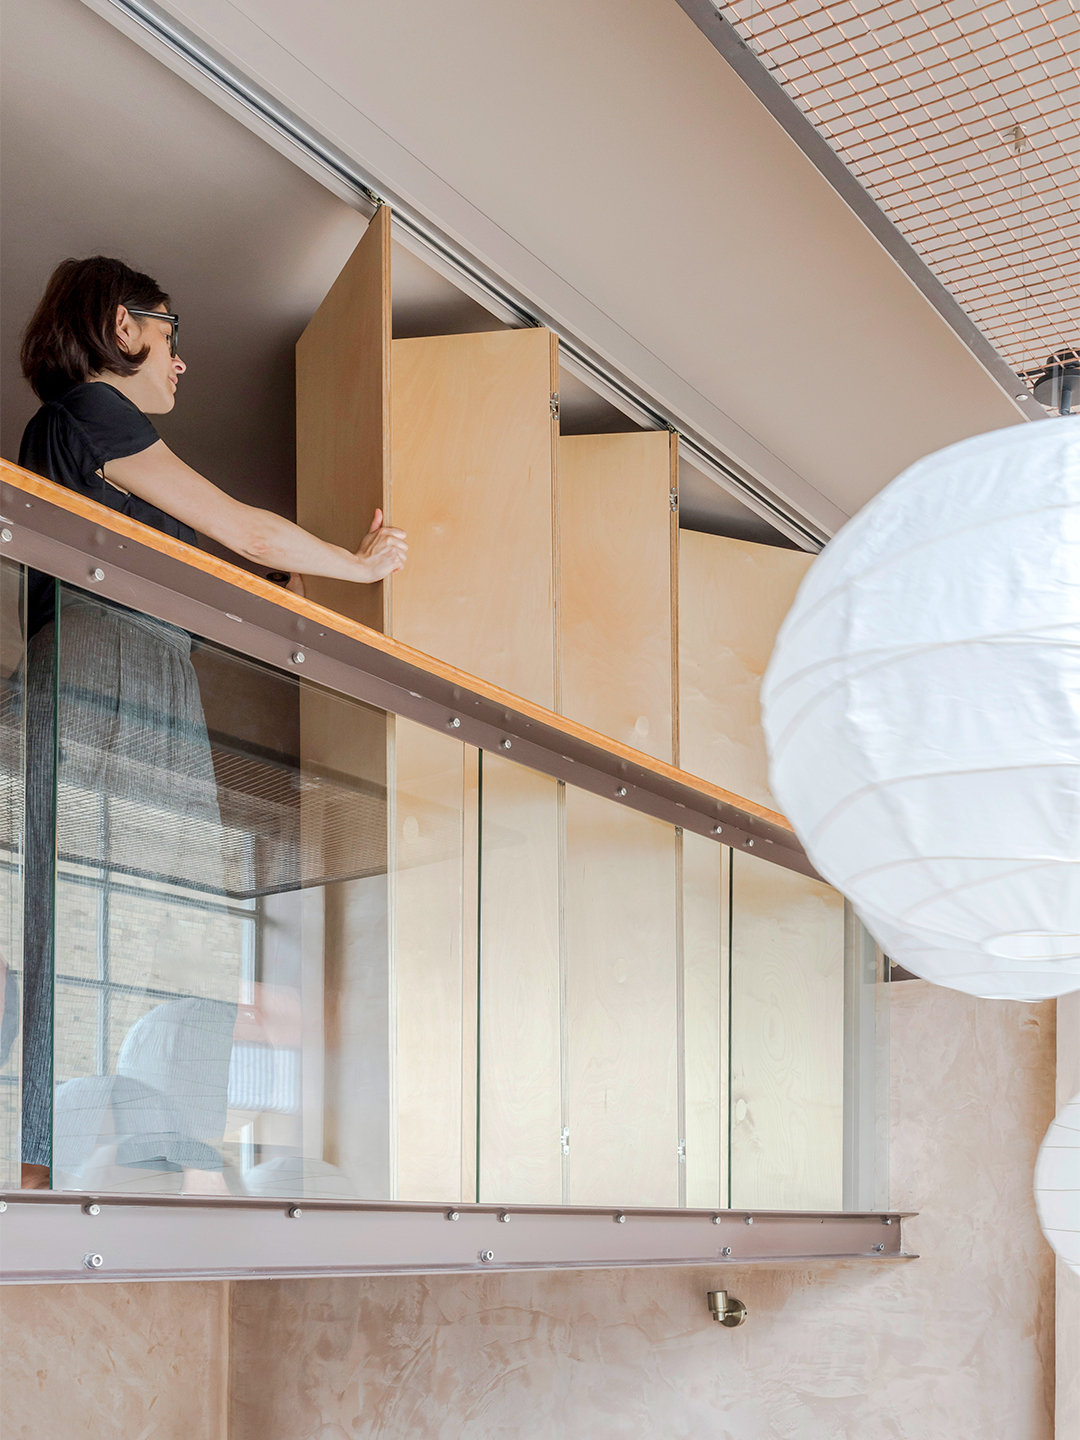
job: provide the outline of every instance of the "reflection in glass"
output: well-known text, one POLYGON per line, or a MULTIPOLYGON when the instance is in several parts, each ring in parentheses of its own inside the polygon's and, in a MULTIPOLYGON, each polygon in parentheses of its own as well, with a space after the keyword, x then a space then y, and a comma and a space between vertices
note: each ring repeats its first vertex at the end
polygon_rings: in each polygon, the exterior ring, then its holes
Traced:
MULTIPOLYGON (((56 634, 56 799, 53 813, 46 763, 32 754, 29 771, 41 814, 29 810, 31 831, 56 828, 55 886, 28 885, 30 911, 43 912, 55 894, 55 1030, 52 1113, 24 1122, 24 1147, 51 1143, 54 1184, 63 1188, 384 1195, 389 1191, 386 864, 386 717, 341 701, 216 648, 196 645, 178 628, 62 587, 56 634), (348 1008, 334 997, 363 992, 368 1029, 382 988, 382 1048, 350 1032, 348 1008), (336 1099, 326 1124, 326 1090, 336 1099), (336 992, 325 995, 328 970, 336 992)), ((40 1016, 27 1012, 27 1048, 47 1053, 47 1029, 40 1016)), ((49 958, 28 948, 28 960, 43 970, 49 958)))
POLYGON ((676 839, 674 828, 608 800, 568 787, 566 798, 566 934, 569 1162, 569 1203, 591 1205, 678 1206, 680 1186, 676 839))
POLYGON ((23 655, 18 566, 2 569, 0 755, 0 947, 7 963, 0 1094, 8 1183, 17 1183, 20 1056, 24 1096, 21 1158, 45 1155, 56 1188, 80 1190, 628 1207, 864 1208, 887 1200, 882 1181, 883 1018, 878 952, 830 887, 494 756, 190 636, 173 626, 62 586, 57 621, 40 629, 23 655))
POLYGON ((24 803, 25 632, 22 617, 25 571, 18 565, 0 558, 0 1185, 18 1188, 21 1176, 19 1139, 21 1096, 22 912, 23 823, 24 803))
POLYGON ((728 1201, 730 902, 731 849, 687 831, 682 837, 683 1063, 685 1094, 685 1204, 699 1208, 727 1207, 728 1201))
POLYGON ((739 1208, 840 1210, 842 1199, 845 918, 843 897, 823 883, 740 852, 731 854, 731 1032, 730 1203, 739 1208))
POLYGON ((560 959, 560 837, 565 789, 554 780, 493 754, 482 755, 479 1150, 481 1161, 478 1199, 507 1204, 559 1204, 563 1201, 562 978, 560 959))

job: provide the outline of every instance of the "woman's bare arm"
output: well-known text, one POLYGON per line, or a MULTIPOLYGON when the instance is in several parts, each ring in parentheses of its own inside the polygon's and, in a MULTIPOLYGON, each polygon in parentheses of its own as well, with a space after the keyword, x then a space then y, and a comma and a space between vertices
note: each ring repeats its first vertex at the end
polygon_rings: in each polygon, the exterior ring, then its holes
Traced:
POLYGON ((108 462, 104 468, 105 478, 249 560, 271 568, 371 584, 403 568, 407 551, 404 532, 384 525, 381 511, 377 511, 367 534, 356 553, 318 539, 298 526, 272 512, 244 504, 232 498, 176 456, 161 440, 139 454, 108 462))

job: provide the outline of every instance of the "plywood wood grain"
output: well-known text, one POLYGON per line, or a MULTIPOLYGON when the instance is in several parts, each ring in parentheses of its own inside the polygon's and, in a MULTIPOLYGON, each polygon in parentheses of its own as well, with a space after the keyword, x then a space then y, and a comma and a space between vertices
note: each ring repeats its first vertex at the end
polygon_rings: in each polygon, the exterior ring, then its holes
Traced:
MULTIPOLYGON (((390 346, 391 342, 390 211, 385 205, 377 210, 360 242, 301 337, 296 352, 297 438, 297 523, 322 539, 355 551, 368 529, 375 508, 386 509, 390 455, 390 346)), ((384 627, 382 582, 364 586, 318 576, 306 580, 307 594, 320 604, 381 631, 384 627)))
POLYGON ((562 1191, 560 1039, 559 890, 558 782, 494 755, 483 755, 482 815, 480 1129, 480 1199, 498 1202, 559 1204, 562 1191))
POLYGON ((488 679, 510 691, 551 708, 554 701, 554 646, 552 525, 556 435, 549 397, 557 385, 556 337, 544 329, 529 330, 397 340, 393 344, 393 520, 409 534, 409 562, 391 583, 392 634, 417 649, 488 679))
POLYGON ((568 1032, 569 1203, 676 1206, 679 1192, 677 1077, 677 996, 675 838, 672 827, 619 807, 616 803, 567 787, 565 904, 568 1032))
POLYGON ((680 765, 690 772, 775 810, 776 803, 768 787, 767 760, 760 720, 759 688, 780 625, 813 558, 808 554, 685 530, 680 532, 679 589, 680 765))
POLYGON ((844 897, 826 885, 741 853, 734 853, 732 862, 731 1099, 731 1205, 777 1209, 841 1209, 842 1203, 844 944, 844 897))
POLYGON ((560 708, 564 713, 643 752, 673 762, 673 578, 671 489, 676 438, 666 432, 571 436, 560 438, 558 479, 560 708))
POLYGON ((467 1000, 466 971, 475 970, 475 944, 469 946, 465 924, 466 910, 464 849, 465 747, 450 738, 400 719, 396 721, 391 774, 395 795, 393 870, 393 936, 396 1018, 397 1199, 442 1201, 474 1197, 461 1195, 463 1076, 475 1072, 475 1056, 463 1057, 463 1029, 467 1000))
POLYGON ((684 831, 682 875, 683 939, 683 1021, 686 1155, 685 1168, 686 1204, 691 1207, 727 1206, 729 933, 728 928, 729 848, 684 831))
POLYGON ((304 684, 298 696, 301 763, 300 824, 307 882, 329 875, 356 875, 356 860, 379 864, 380 872, 304 890, 301 913, 295 917, 304 1007, 304 1155, 311 1160, 325 1159, 347 1175, 351 1192, 363 1198, 389 1198, 391 1191, 391 1082, 389 899, 385 866, 386 842, 357 848, 354 837, 333 820, 332 794, 360 786, 384 815, 387 778, 387 717, 383 712, 304 684), (321 1116, 314 1112, 316 1086, 322 1091, 321 1116), (321 1132, 320 1150, 313 1148, 321 1132))

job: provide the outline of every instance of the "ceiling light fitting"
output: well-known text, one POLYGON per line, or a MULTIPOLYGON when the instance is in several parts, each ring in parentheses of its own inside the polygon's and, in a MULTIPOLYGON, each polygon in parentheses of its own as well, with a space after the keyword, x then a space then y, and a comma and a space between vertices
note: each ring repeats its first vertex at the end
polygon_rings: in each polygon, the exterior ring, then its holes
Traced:
POLYGON ((1075 347, 1056 352, 1048 357, 1045 366, 1042 370, 1023 372, 1023 378, 1034 380, 1033 393, 1035 399, 1048 408, 1056 409, 1061 416, 1071 415, 1074 403, 1080 405, 1080 341, 1075 347))

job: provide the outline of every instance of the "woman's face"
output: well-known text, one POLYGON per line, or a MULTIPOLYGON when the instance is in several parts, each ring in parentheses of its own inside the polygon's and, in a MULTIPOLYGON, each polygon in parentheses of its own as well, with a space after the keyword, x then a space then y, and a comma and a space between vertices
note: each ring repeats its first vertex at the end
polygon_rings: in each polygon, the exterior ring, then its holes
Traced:
POLYGON ((165 414, 173 409, 179 376, 186 370, 185 362, 170 353, 171 322, 132 316, 122 305, 117 312, 117 332, 121 345, 131 353, 137 353, 145 346, 150 350, 135 376, 126 379, 124 389, 145 414, 165 414))

